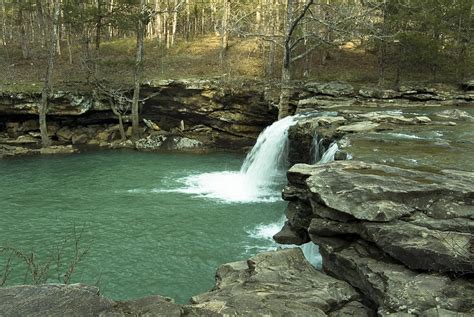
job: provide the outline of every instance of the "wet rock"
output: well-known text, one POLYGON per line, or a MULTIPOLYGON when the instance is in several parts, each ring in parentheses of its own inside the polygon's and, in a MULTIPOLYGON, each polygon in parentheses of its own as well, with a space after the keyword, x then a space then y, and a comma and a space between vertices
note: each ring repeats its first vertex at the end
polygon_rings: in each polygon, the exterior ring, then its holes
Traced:
POLYGON ((331 81, 333 82, 323 83, 310 82, 305 85, 305 90, 313 93, 337 97, 343 96, 352 95, 355 89, 349 84, 345 82, 339 81, 331 81))
POLYGON ((400 92, 388 89, 382 89, 370 87, 366 87, 359 90, 358 93, 360 96, 367 98, 388 99, 392 99, 399 98, 403 95, 400 92))
POLYGON ((336 138, 337 133, 336 128, 347 121, 343 116, 319 116, 300 120, 294 125, 290 127, 288 132, 289 146, 289 153, 288 158, 291 165, 298 163, 304 163, 311 164, 316 158, 316 150, 315 146, 320 146, 319 153, 323 153, 336 138))
POLYGON ((13 139, 9 139, 5 141, 5 143, 13 145, 21 145, 32 144, 36 144, 40 143, 40 139, 34 137, 30 135, 21 135, 17 138, 12 140, 13 139))
POLYGON ((223 315, 270 315, 307 316, 310 311, 312 316, 326 316, 331 312, 340 309, 346 304, 352 303, 360 299, 358 293, 348 284, 333 278, 313 268, 305 259, 300 249, 287 249, 271 252, 260 253, 246 261, 225 264, 218 269, 216 276, 216 285, 213 291, 192 297, 192 306, 223 315))
POLYGON ((436 113, 435 115, 440 118, 451 120, 474 121, 474 117, 472 116, 467 112, 462 110, 456 109, 449 109, 436 113))
POLYGON ((337 131, 349 133, 355 133, 366 132, 375 131, 379 129, 381 127, 380 124, 369 121, 362 121, 364 122, 359 122, 347 125, 341 126, 337 128, 337 131))
POLYGON ((31 154, 35 153, 35 151, 31 149, 19 146, 16 146, 4 144, 0 144, 0 158, 4 158, 18 156, 31 154))
POLYGON ((293 228, 292 227, 289 223, 290 222, 286 222, 283 227, 278 233, 273 236, 274 241, 280 244, 288 244, 301 245, 310 241, 308 235, 305 230, 299 230, 299 232, 293 228))
POLYGON ((59 146, 51 146, 44 148, 42 148, 39 150, 40 154, 48 155, 57 154, 70 154, 79 152, 78 149, 75 148, 71 145, 63 146, 57 145, 59 146))

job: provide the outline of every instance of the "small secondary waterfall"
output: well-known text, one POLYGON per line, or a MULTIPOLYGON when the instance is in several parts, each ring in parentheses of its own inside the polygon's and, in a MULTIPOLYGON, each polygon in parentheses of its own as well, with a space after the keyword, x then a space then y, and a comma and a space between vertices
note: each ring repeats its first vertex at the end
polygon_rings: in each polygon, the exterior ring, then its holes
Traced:
POLYGON ((281 199, 281 195, 278 186, 282 184, 287 168, 287 163, 288 129, 297 122, 297 118, 290 116, 276 122, 264 130, 259 136, 255 145, 247 156, 239 172, 226 171, 222 172, 207 173, 196 175, 192 175, 182 179, 186 186, 184 189, 180 189, 179 191, 219 200, 223 202, 232 203, 240 203, 264 201, 277 201, 281 199))
POLYGON ((323 163, 327 163, 333 161, 334 161, 335 155, 339 148, 338 147, 337 142, 334 141, 328 148, 324 153, 318 163, 322 164, 323 163))
POLYGON ((316 134, 313 140, 313 142, 311 150, 311 163, 314 164, 319 164, 326 163, 330 162, 334 160, 335 153, 337 152, 339 148, 336 141, 332 142, 328 148, 324 150, 323 143, 324 139, 318 137, 320 136, 316 134), (320 150, 322 149, 323 151, 320 150))

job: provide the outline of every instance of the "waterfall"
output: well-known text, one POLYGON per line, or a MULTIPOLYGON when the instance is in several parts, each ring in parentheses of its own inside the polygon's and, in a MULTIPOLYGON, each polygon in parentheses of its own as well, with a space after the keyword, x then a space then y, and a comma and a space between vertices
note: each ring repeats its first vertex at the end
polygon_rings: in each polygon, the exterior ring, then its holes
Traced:
POLYGON ((330 162, 335 160, 334 159, 335 155, 339 148, 338 147, 337 142, 334 141, 328 148, 324 153, 318 163, 321 164, 330 162))
POLYGON ((336 141, 332 142, 328 148, 324 150, 323 143, 324 139, 319 137, 320 136, 316 133, 313 139, 311 150, 311 164, 320 164, 329 162, 334 161, 334 157, 339 148, 336 141), (321 149, 323 149, 322 156, 321 153, 321 149))
POLYGON ((264 130, 259 136, 255 145, 245 159, 240 171, 236 172, 230 171, 207 173, 185 177, 181 181, 186 186, 178 191, 205 197, 228 203, 245 203, 265 201, 269 202, 281 200, 281 195, 279 186, 284 182, 287 166, 288 129, 297 122, 297 118, 290 116, 276 122, 264 130))
POLYGON ((321 158, 321 151, 322 143, 324 139, 323 138, 319 138, 319 136, 316 132, 314 138, 313 136, 313 141, 311 149, 311 164, 316 164, 321 158))
POLYGON ((280 176, 284 175, 288 164, 287 160, 288 132, 289 127, 296 123, 295 117, 290 116, 276 122, 264 130, 259 136, 255 145, 247 156, 241 168, 240 173, 244 174, 253 184, 254 188, 271 185, 280 176))

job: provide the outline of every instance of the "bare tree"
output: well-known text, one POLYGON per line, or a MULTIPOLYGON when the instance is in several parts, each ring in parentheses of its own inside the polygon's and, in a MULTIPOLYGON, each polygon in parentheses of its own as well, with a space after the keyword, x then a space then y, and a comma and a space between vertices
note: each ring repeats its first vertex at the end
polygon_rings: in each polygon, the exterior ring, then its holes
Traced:
POLYGON ((60 13, 61 7, 61 0, 55 0, 54 5, 53 13, 51 21, 49 46, 47 68, 46 75, 45 79, 41 97, 41 102, 39 106, 39 119, 42 144, 43 147, 48 147, 51 141, 48 136, 46 117, 48 110, 48 99, 52 88, 54 61, 56 51, 57 35, 57 31, 58 21, 60 13))
POLYGON ((146 26, 148 23, 151 16, 146 5, 146 0, 140 0, 140 4, 139 13, 137 21, 137 32, 136 57, 135 61, 134 84, 134 89, 132 103, 132 141, 136 141, 140 137, 139 126, 139 105, 140 87, 142 79, 143 68, 144 52, 144 35, 146 26))
POLYGON ((307 0, 302 9, 297 15, 295 0, 287 0, 286 30, 285 33, 283 49, 283 57, 281 81, 281 86, 278 118, 281 119, 289 115, 289 100, 291 92, 291 64, 294 60, 292 57, 292 52, 301 41, 301 39, 295 39, 295 33, 299 24, 307 13, 310 7, 314 2, 314 0, 307 0))

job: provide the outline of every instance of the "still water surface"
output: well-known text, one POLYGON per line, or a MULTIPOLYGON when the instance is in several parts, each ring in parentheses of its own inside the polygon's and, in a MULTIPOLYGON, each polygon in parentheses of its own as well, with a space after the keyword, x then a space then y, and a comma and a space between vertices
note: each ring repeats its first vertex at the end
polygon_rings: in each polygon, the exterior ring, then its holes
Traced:
MULTIPOLYGON (((76 227, 83 230, 83 245, 92 244, 89 252, 72 282, 99 283, 103 294, 114 299, 134 298, 154 294, 173 297, 179 302, 186 302, 191 296, 209 290, 214 284, 215 269, 222 263, 245 259, 257 252, 276 247, 270 238, 283 213, 285 203, 278 198, 278 189, 273 198, 260 201, 238 202, 206 198, 193 188, 186 188, 190 176, 223 171, 238 171, 245 157, 237 154, 218 153, 202 155, 125 152, 86 153, 70 156, 34 157, 0 161, 0 245, 10 245, 26 251, 34 249, 41 254, 46 254, 76 227)), ((23 283, 22 272, 16 270, 10 278, 10 284, 23 283)), ((227 194, 234 189, 230 178, 223 178, 228 181, 221 184, 227 194)), ((0 257, 0 268, 6 259, 0 257)), ((48 281, 57 281, 52 275, 48 281)))

